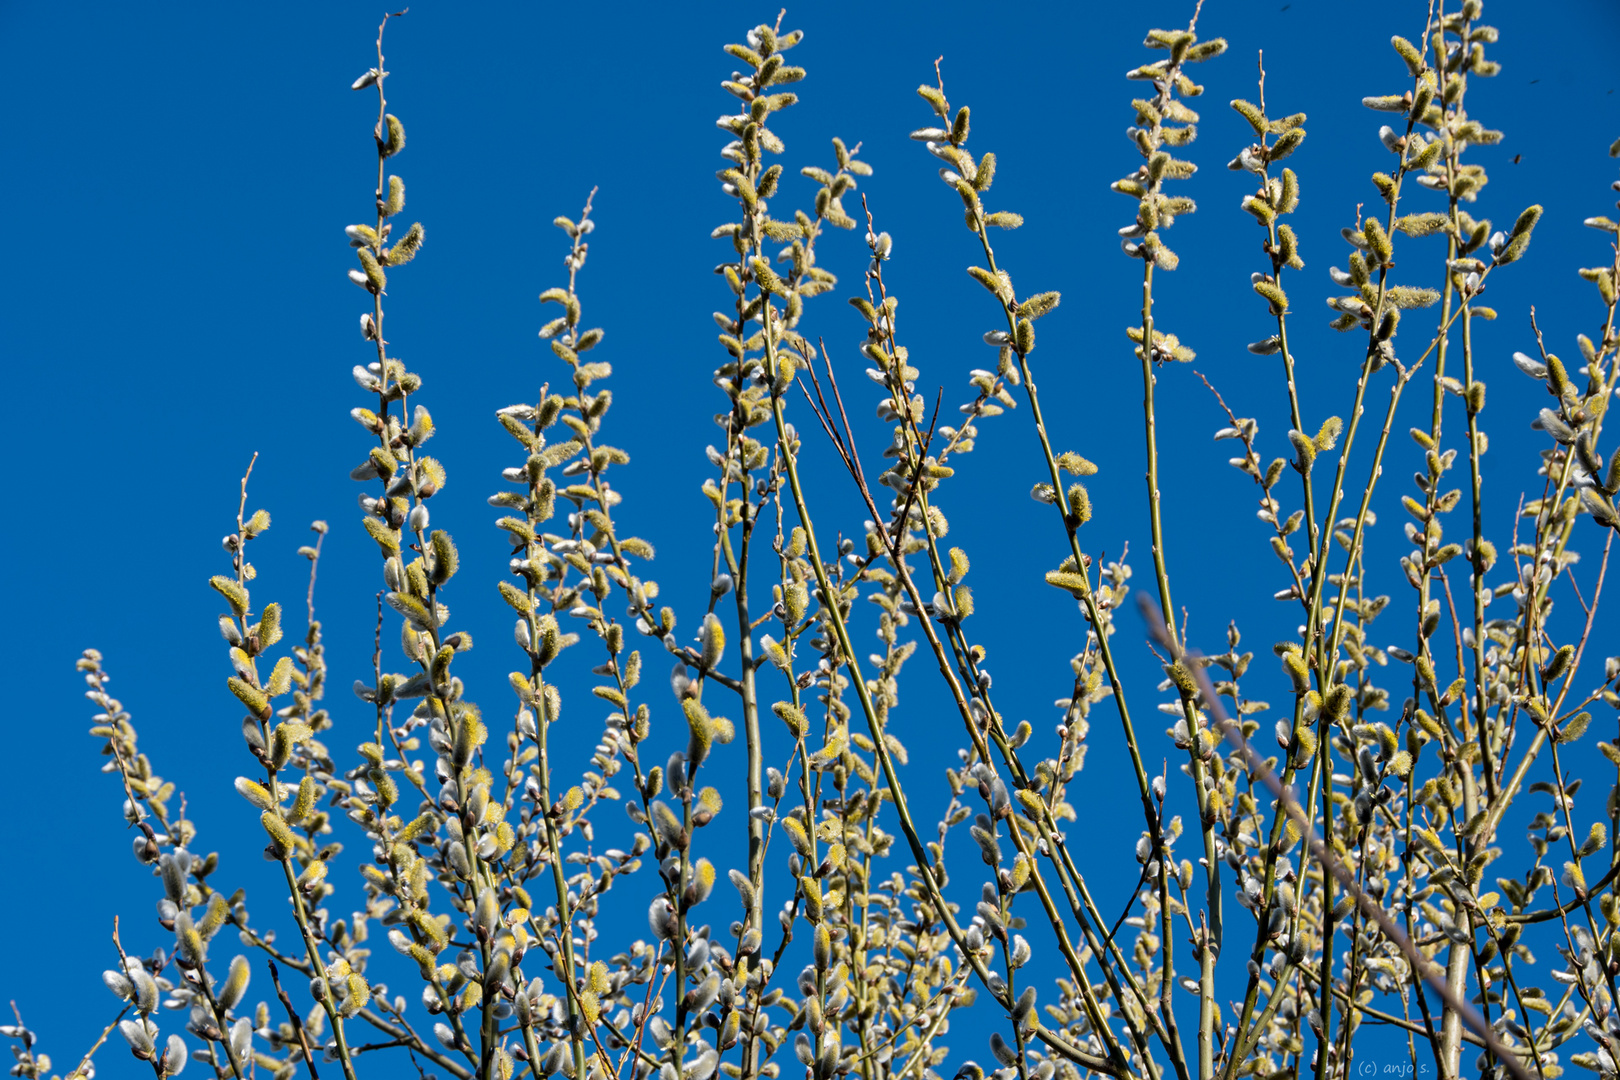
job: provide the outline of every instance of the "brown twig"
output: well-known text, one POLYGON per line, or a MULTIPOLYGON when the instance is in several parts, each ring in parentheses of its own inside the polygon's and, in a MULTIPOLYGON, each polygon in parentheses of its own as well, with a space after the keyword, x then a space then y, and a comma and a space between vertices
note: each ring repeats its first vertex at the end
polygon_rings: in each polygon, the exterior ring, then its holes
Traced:
POLYGON ((278 970, 274 960, 267 960, 270 976, 278 998, 287 1012, 301 1049, 312 1080, 319 1080, 315 1059, 308 1042, 304 1026, 287 993, 280 982, 278 970))
MULTIPOLYGON (((1480 1039, 1517 1080, 1532 1080, 1532 1074, 1510 1048, 1504 1045, 1478 1011, 1449 986, 1441 973, 1437 974, 1430 961, 1419 952, 1404 931, 1387 914, 1377 900, 1360 887, 1354 875, 1316 834, 1313 821, 1301 806, 1293 790, 1284 787, 1264 759, 1252 749, 1241 729, 1229 719, 1197 654, 1189 654, 1189 667, 1215 726, 1241 756, 1247 767, 1275 796, 1304 839, 1311 855, 1354 899, 1363 912, 1400 951, 1413 971, 1480 1039)), ((1150 635, 1168 648, 1169 637, 1153 605, 1143 594, 1138 601, 1150 635)))

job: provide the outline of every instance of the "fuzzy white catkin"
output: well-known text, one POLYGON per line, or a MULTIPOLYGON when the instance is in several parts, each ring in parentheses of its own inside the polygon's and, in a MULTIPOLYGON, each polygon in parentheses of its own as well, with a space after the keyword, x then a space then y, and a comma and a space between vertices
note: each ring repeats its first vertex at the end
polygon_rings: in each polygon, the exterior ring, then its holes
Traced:
POLYGON ((153 1034, 149 1022, 142 1019, 119 1021, 119 1030, 135 1054, 140 1057, 149 1059, 155 1052, 153 1034))

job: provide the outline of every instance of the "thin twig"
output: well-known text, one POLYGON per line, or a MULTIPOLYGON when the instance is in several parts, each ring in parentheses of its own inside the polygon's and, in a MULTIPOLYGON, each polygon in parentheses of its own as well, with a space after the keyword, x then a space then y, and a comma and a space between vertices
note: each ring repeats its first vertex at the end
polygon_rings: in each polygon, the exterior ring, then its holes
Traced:
POLYGON ((319 1080, 318 1072, 303 1023, 279 979, 279 972, 274 960, 267 960, 270 976, 278 998, 288 1015, 301 1049, 312 1080, 319 1080))
MULTIPOLYGON (((1264 759, 1253 750, 1240 728, 1229 719, 1197 654, 1189 666, 1216 727, 1243 758, 1248 769, 1271 791, 1301 834, 1311 854, 1354 899, 1359 907, 1399 949, 1413 970, 1480 1039, 1517 1080, 1532 1080, 1532 1075, 1509 1047, 1505 1046, 1475 1008, 1455 992, 1417 949, 1402 929, 1387 914, 1377 900, 1363 890, 1337 856, 1316 834, 1313 822, 1291 789, 1284 787, 1264 759)), ((1170 647, 1165 630, 1149 600, 1139 601, 1151 636, 1170 647)))

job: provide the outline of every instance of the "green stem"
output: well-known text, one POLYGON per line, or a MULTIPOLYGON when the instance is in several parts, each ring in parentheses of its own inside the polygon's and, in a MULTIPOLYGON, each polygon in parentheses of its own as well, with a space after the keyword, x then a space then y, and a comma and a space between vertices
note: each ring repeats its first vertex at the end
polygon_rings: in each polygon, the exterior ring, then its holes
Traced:
MULTIPOLYGON (((1200 1078, 1213 1076, 1215 1009, 1214 964, 1222 938, 1222 894, 1219 868, 1222 864, 1216 850, 1213 817, 1209 810, 1198 712, 1193 694, 1179 693, 1188 734, 1190 771, 1199 815, 1207 887, 1206 902, 1211 925, 1208 933, 1194 939, 1200 965, 1198 1049, 1200 1078)), ((1182 644, 1176 626, 1164 545, 1158 467, 1153 348, 1153 260, 1144 260, 1141 314, 1142 342, 1140 350, 1143 382, 1143 408, 1147 463, 1147 486, 1153 561, 1161 610, 1173 663, 1181 662, 1182 644)), ((1173 986, 1168 934, 1165 941, 1166 954, 1165 986, 1173 986)))
MULTIPOLYGON (((820 552, 802 490, 780 395, 772 396, 773 417, 795 507, 806 534, 807 550, 826 611, 852 684, 857 693, 880 766, 904 834, 917 861, 917 875, 951 938, 982 982, 988 989, 991 974, 977 952, 967 947, 965 938, 938 886, 926 847, 917 832, 883 735, 882 726, 848 634, 840 604, 840 593, 834 590, 820 552)), ((1043 1028, 1039 1032, 1040 1039, 1062 1056, 1085 1067, 1114 1076, 1129 1076, 1129 1070, 1122 1061, 1099 1058, 1071 1044, 1059 1034, 1043 1028)), ((777 362, 771 328, 766 326, 767 374, 774 374, 777 362)), ((1013 1001, 998 997, 998 1003, 1010 1013, 1013 1001)))

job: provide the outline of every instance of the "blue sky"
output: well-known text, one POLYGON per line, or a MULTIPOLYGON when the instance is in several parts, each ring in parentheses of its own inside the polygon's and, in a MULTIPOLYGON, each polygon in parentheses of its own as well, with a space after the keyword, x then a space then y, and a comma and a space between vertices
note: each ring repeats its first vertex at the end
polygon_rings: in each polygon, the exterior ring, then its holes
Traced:
MULTIPOLYGON (((259 451, 251 499, 276 521, 258 548, 259 594, 300 607, 307 522, 332 522, 319 590, 339 722, 358 716, 344 686, 368 671, 377 565, 347 475, 368 444, 345 412, 362 401, 348 371, 366 360, 343 228, 369 212, 375 99, 347 88, 370 64, 379 7, 347 1, 274 5, 0 4, 0 132, 8 256, 0 264, 0 324, 11 462, 1 547, 11 611, 0 638, 10 669, 10 887, 1 894, 0 996, 15 999, 64 1070, 116 1011, 99 982, 114 912, 138 951, 168 942, 150 920, 157 891, 130 857, 114 780, 100 774, 73 660, 84 646, 100 648, 159 772, 184 790, 205 851, 220 849, 260 921, 283 917, 252 813, 230 788, 246 765, 211 591, 243 466, 259 451)), ((508 554, 484 500, 516 458, 491 414, 561 373, 539 341, 537 292, 562 280, 563 236, 548 223, 600 187, 582 297, 616 371, 609 440, 631 452, 619 521, 660 546, 653 573, 691 631, 707 591, 706 444, 717 440, 712 311, 725 301, 710 229, 733 213, 714 181, 731 60, 719 48, 776 11, 764 5, 471 5, 428 2, 389 28, 390 105, 408 127, 406 216, 427 226, 426 251, 390 285, 390 340, 424 378, 450 480, 433 513, 461 544, 457 622, 481 637, 464 668, 478 698, 504 710, 507 614, 494 589, 508 554)), ((802 101, 776 127, 788 144, 783 206, 814 194, 796 168, 831 161, 830 137, 860 143, 876 174, 861 185, 896 249, 887 276, 926 395, 967 400, 967 370, 994 361, 979 339, 997 313, 962 269, 979 258, 933 160, 905 135, 931 118, 914 91, 941 54, 948 96, 973 108, 973 148, 1001 159, 990 208, 1020 211, 1029 224, 997 245, 1021 292, 1063 291, 1034 357, 1055 441, 1100 463, 1086 548, 1113 558, 1129 542, 1137 587, 1151 587, 1141 478, 1140 377, 1122 330, 1136 319, 1138 271, 1116 245, 1134 207, 1106 187, 1139 160, 1124 135, 1147 26, 1184 26, 1191 5, 873 4, 792 7, 783 25, 804 28, 802 101)), ((1196 74, 1207 85, 1190 193, 1201 207, 1167 234, 1182 268, 1161 278, 1158 313, 1239 415, 1258 417, 1265 457, 1286 454, 1287 404, 1277 368, 1242 348, 1269 331, 1247 276, 1261 265, 1256 231, 1237 207, 1249 180, 1223 167, 1249 137, 1226 100, 1254 96, 1255 52, 1264 48, 1272 113, 1308 112, 1298 228, 1307 270, 1291 289, 1307 423, 1347 409, 1361 346, 1328 330, 1326 267, 1346 259, 1338 229, 1377 198, 1366 176, 1388 165, 1362 95, 1400 92, 1406 75, 1387 38, 1422 33, 1423 5, 1211 2, 1199 26, 1233 48, 1196 74)), ((1600 309, 1573 269, 1607 261, 1603 238, 1579 222, 1613 208, 1620 9, 1599 0, 1551 5, 1496 2, 1487 7, 1504 73, 1472 87, 1473 114, 1508 138, 1471 154, 1492 176, 1474 212, 1505 225, 1531 201, 1547 206, 1528 259, 1491 284, 1500 319, 1481 333, 1481 374, 1492 386, 1485 488, 1497 530, 1534 477, 1536 390, 1507 359, 1533 344, 1526 316, 1534 302, 1551 349, 1569 356, 1600 309)), ((1051 513, 1025 495, 1042 471, 1025 407, 988 422, 941 503, 975 565, 978 627, 1011 714, 1048 737, 1081 634, 1076 616, 1039 579, 1064 553, 1051 513)), ((1159 379, 1170 573, 1195 640, 1217 649, 1229 618, 1258 652, 1294 631, 1247 480, 1228 467, 1215 400, 1184 365, 1159 379)), ((1076 791, 1110 909, 1126 899, 1136 826, 1116 819, 1134 796, 1108 705, 1093 713, 1090 757, 1076 791)), ((898 718, 923 818, 942 807, 956 729, 921 657, 898 718)), ((1394 602, 1384 624, 1391 643, 1411 637, 1397 505, 1420 452, 1396 439, 1370 556, 1394 602)), ((864 265, 858 236, 826 241, 821 260, 844 277, 837 294, 812 303, 806 322, 854 377, 860 318, 844 304, 864 265)), ((804 413, 811 493, 822 532, 858 532, 865 512, 804 413)), ((1117 640, 1143 711, 1157 679, 1131 612, 1117 640)), ((1436 282, 1443 241, 1408 241, 1402 273, 1436 282)), ((887 436, 863 398, 856 425, 869 455, 887 436)), ((579 682, 577 761, 598 733, 579 682)), ((1399 432, 1427 408, 1428 388, 1413 387, 1399 432)), ((1421 352, 1422 318, 1409 320, 1403 348, 1421 352)), ((1155 730, 1149 766, 1176 753, 1155 730)), ((964 1032, 952 1062, 986 1051, 964 1032)), ((103 1074, 135 1075, 116 1047, 103 1074)), ((955 865, 971 874, 965 837, 955 865)))

